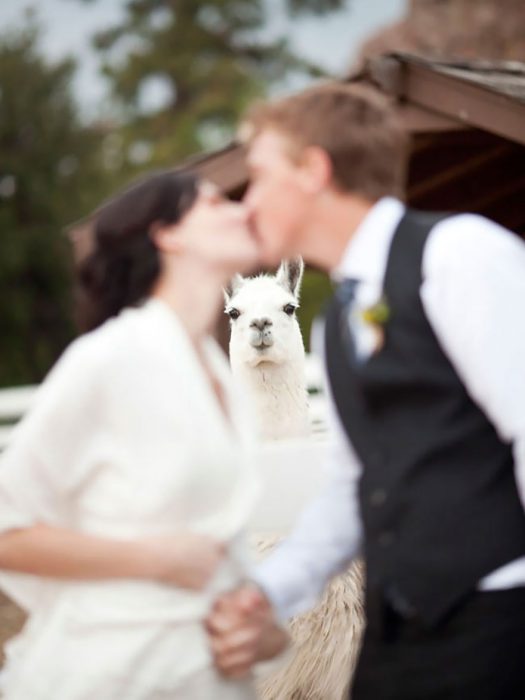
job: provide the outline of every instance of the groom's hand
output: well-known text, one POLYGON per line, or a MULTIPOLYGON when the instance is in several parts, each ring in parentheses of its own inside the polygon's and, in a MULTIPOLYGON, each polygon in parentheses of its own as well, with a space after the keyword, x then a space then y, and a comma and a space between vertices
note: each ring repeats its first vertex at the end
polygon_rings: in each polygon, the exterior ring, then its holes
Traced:
POLYGON ((276 622, 269 602, 263 593, 256 586, 248 584, 241 588, 223 595, 216 600, 206 622, 206 627, 210 636, 212 653, 216 667, 222 675, 231 678, 239 678, 248 674, 254 663, 274 657, 284 649, 288 642, 288 635, 276 622))

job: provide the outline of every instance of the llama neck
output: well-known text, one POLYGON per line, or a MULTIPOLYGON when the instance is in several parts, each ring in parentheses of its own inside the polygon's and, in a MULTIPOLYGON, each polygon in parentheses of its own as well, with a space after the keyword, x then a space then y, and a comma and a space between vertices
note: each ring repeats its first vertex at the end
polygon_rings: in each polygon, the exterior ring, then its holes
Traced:
POLYGON ((273 363, 263 363, 255 367, 241 366, 235 373, 242 382, 254 405, 262 437, 266 439, 274 439, 303 436, 309 432, 308 408, 304 360, 278 365, 273 363))

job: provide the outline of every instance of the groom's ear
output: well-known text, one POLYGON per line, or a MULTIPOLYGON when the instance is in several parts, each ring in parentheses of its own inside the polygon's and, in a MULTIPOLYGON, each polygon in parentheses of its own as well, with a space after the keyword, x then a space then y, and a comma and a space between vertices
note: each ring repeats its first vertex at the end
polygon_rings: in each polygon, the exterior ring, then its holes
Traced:
POLYGON ((333 176, 333 166, 330 157, 326 151, 320 147, 316 146, 308 146, 302 151, 299 162, 303 185, 306 190, 312 194, 317 194, 326 188, 330 186, 333 176))

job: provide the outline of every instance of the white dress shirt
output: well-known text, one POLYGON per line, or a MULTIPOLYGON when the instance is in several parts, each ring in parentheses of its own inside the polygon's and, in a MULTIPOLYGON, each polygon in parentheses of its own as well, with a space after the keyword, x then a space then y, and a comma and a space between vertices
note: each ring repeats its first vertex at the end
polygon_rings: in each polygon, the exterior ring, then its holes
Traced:
MULTIPOLYGON (((501 438, 513 444, 517 484, 521 501, 525 504, 525 333, 523 304, 525 299, 525 244, 509 231, 478 215, 462 214, 440 221, 430 233, 424 252, 422 265, 423 281, 420 294, 425 313, 440 343, 470 395, 492 422, 501 438)), ((254 577, 273 603, 280 618, 285 619, 309 608, 314 604, 330 578, 341 571, 358 554, 362 535, 357 492, 361 464, 346 435, 329 393, 329 420, 335 439, 328 458, 329 481, 324 490, 304 511, 291 535, 258 568, 254 577)), ((355 304, 368 304, 380 298, 392 238, 405 210, 401 201, 386 197, 375 205, 352 237, 339 265, 333 272, 333 279, 354 278, 359 280, 355 304)), ((483 590, 525 585, 525 560, 525 556, 500 568, 481 580, 478 587, 483 590)), ((315 348, 324 355, 323 336, 318 327, 313 339, 315 348)), ((364 333, 358 346, 367 353, 367 339, 364 333)))

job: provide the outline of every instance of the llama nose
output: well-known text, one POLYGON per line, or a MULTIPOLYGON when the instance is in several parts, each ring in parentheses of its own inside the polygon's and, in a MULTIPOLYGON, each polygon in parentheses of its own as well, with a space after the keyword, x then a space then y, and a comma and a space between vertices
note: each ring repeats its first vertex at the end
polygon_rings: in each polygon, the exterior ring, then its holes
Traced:
POLYGON ((258 319, 255 319, 251 321, 250 327, 258 329, 259 331, 263 331, 267 328, 271 326, 272 326, 272 321, 268 318, 262 318, 258 319))

